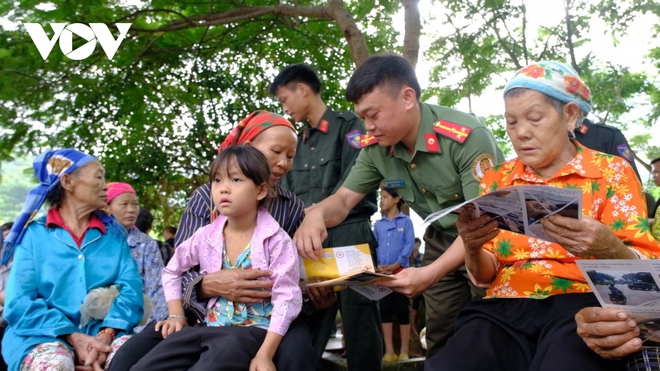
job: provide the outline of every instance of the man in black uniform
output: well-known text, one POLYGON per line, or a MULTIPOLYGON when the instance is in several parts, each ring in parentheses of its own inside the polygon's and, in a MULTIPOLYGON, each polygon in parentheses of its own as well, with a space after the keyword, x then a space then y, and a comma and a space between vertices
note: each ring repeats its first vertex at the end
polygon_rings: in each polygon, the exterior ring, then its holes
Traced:
POLYGON ((631 165, 637 175, 638 179, 641 179, 635 164, 634 157, 629 145, 625 137, 621 131, 615 127, 604 124, 597 124, 585 118, 582 124, 577 127, 574 131, 577 141, 581 144, 591 149, 605 153, 615 155, 626 159, 631 165))

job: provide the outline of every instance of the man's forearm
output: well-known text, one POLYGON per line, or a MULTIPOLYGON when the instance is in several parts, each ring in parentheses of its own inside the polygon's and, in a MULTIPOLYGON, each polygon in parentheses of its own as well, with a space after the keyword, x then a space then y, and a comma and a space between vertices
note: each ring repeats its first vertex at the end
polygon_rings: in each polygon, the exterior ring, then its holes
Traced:
POLYGON ((320 203, 312 205, 306 209, 306 216, 308 217, 315 214, 319 215, 323 218, 326 228, 332 228, 342 223, 346 218, 350 212, 351 208, 347 206, 342 198, 336 195, 331 195, 320 203))

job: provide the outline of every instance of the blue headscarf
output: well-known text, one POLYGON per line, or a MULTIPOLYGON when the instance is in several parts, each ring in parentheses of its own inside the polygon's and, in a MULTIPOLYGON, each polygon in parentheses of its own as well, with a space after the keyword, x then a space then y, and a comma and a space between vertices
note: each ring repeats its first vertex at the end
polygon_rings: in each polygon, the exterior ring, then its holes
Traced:
POLYGON ((40 184, 29 192, 22 210, 14 224, 4 243, 4 249, 0 266, 6 266, 9 262, 13 254, 15 246, 20 243, 22 239, 28 224, 37 213, 45 201, 47 194, 59 184, 60 178, 63 174, 69 174, 89 163, 97 160, 96 158, 73 149, 60 149, 45 152, 38 156, 33 163, 35 174, 40 184))
POLYGON ((554 61, 540 61, 529 65, 517 71, 504 88, 504 93, 514 88, 525 88, 541 92, 564 103, 575 102, 586 117, 591 110, 592 105, 590 88, 580 79, 578 74, 572 67, 567 64, 554 61))

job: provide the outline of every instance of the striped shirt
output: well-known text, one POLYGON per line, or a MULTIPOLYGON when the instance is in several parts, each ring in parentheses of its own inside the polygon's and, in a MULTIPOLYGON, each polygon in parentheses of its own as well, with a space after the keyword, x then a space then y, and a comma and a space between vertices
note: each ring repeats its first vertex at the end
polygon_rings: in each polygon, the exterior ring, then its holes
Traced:
MULTIPOLYGON (((185 209, 175 236, 175 247, 191 237, 198 229, 211 223, 211 215, 214 208, 211 195, 211 184, 207 183, 194 191, 185 209)), ((276 184, 275 189, 277 195, 275 199, 267 209, 271 215, 291 238, 302 222, 304 215, 304 203, 291 192, 276 184)), ((203 321, 206 315, 205 302, 197 300, 197 291, 195 287, 205 276, 194 270, 190 270, 182 277, 182 284, 184 307, 195 319, 203 321)))
MULTIPOLYGON (((194 191, 185 209, 175 236, 175 247, 193 235, 195 231, 202 227, 211 223, 211 215, 214 208, 211 195, 211 183, 206 183, 194 191)), ((280 227, 292 237, 300 224, 301 224, 304 213, 304 206, 301 200, 291 192, 276 184, 275 189, 277 195, 275 199, 267 209, 273 218, 279 223, 280 227)))

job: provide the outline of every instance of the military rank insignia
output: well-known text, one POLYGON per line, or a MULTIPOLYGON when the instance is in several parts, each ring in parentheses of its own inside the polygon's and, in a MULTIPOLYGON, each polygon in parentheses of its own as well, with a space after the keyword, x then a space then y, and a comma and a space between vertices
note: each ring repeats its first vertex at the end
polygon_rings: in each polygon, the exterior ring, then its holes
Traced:
POLYGON ((435 153, 439 153, 440 149, 438 141, 436 134, 432 133, 425 133, 425 142, 427 151, 435 153))
POLYGON ((377 143, 377 141, 373 135, 369 134, 363 134, 361 137, 360 141, 361 143, 361 148, 364 148, 376 143, 377 143))
POLYGON ((329 123, 327 120, 323 119, 319 122, 318 129, 319 130, 324 133, 327 133, 329 125, 329 123))
POLYGON ((464 126, 447 121, 443 120, 439 120, 433 124, 433 128, 437 133, 456 141, 462 144, 467 138, 472 129, 464 126))

